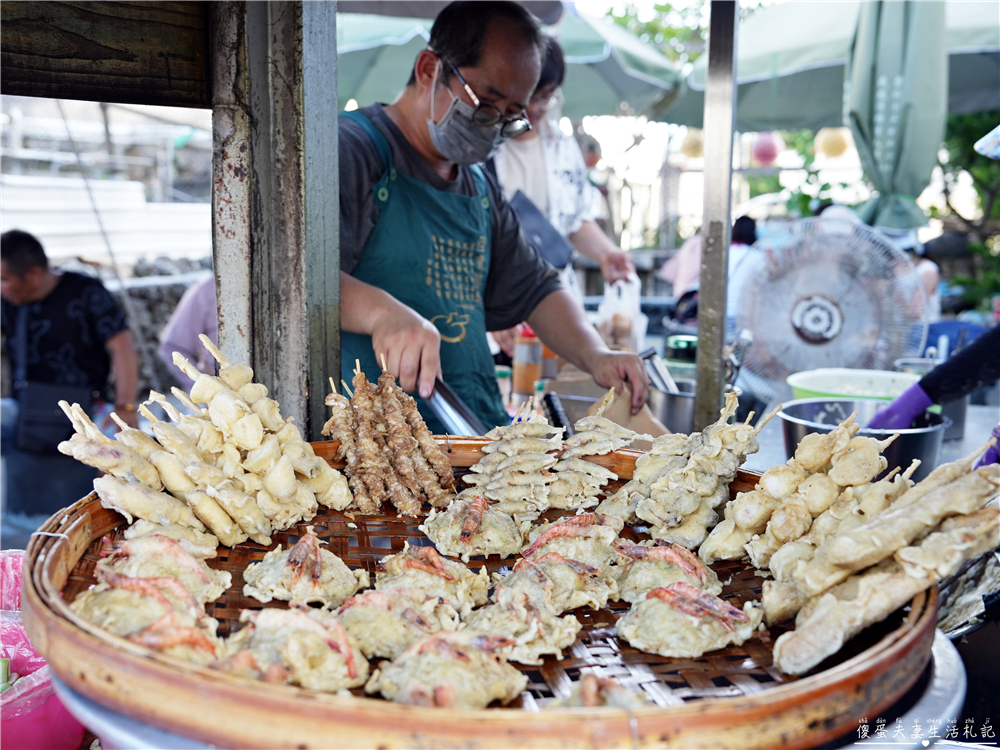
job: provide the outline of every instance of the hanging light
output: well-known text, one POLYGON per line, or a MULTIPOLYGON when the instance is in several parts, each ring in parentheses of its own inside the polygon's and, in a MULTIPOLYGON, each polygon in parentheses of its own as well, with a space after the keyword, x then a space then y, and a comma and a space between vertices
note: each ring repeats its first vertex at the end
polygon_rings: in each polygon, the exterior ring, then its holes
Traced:
POLYGON ((835 158, 844 154, 850 146, 850 138, 849 129, 844 127, 824 127, 819 130, 816 135, 814 141, 815 146, 818 152, 829 158, 835 158))
POLYGON ((764 132, 758 134, 751 151, 752 158, 758 164, 762 166, 768 166, 774 163, 782 150, 784 150, 785 145, 781 136, 773 132, 764 132))
POLYGON ((703 156, 704 152, 704 144, 703 133, 701 129, 693 128, 688 128, 687 132, 680 148, 681 152, 686 156, 690 158, 699 158, 703 156))

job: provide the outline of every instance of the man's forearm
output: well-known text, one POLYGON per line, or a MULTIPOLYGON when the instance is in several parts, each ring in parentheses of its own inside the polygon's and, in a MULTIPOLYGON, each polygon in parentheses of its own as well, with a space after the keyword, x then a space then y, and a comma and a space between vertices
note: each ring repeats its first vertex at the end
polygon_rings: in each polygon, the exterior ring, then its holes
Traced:
POLYGON ((584 221, 579 230, 573 234, 569 238, 575 249, 584 256, 595 262, 599 263, 609 251, 618 249, 596 223, 589 221, 584 221))
POLYGON ((558 355, 585 371, 590 372, 591 367, 590 362, 595 354, 609 351, 596 331, 586 318, 586 313, 569 292, 561 289, 547 295, 535 308, 529 316, 527 322, 543 342, 558 355))
POLYGON ((345 272, 341 272, 341 327, 344 332, 371 335, 379 319, 390 314, 402 304, 385 291, 353 277, 345 272))
POLYGON ((138 375, 139 359, 129 332, 125 331, 115 337, 109 342, 112 370, 114 378, 115 404, 121 406, 128 404, 136 405, 138 398, 138 375))

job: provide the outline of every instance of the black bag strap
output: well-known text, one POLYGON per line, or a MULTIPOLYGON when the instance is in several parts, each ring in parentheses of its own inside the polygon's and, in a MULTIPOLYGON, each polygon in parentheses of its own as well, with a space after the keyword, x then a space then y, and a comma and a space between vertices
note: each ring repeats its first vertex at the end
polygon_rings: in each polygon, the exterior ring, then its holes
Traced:
POLYGON ((15 351, 16 359, 13 376, 15 389, 23 386, 27 379, 27 343, 28 321, 28 303, 18 306, 16 329, 17 342, 15 351))

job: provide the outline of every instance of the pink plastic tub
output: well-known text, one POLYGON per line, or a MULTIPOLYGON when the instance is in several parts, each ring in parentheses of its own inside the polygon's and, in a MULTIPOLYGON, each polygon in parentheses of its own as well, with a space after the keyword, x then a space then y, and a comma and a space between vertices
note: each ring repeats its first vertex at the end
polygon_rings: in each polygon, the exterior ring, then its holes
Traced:
POLYGON ((5 551, 0 554, 0 620, 0 656, 11 659, 11 671, 21 676, 0 698, 0 750, 77 750, 82 742, 85 730, 83 725, 72 716, 55 694, 48 667, 43 658, 37 654, 27 637, 19 608, 23 551, 5 551))

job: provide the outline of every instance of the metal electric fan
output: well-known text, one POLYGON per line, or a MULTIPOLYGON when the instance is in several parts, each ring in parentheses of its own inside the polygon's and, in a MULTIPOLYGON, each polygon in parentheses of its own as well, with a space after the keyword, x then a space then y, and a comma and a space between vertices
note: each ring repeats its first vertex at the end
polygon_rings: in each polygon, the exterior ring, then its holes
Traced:
POLYGON ((875 229, 849 220, 818 217, 794 222, 761 238, 732 271, 728 296, 735 304, 736 330, 749 329, 754 337, 740 372, 739 384, 768 403, 791 396, 785 379, 793 373, 820 368, 892 369, 894 360, 921 352, 927 335, 928 313, 924 289, 914 265, 906 254, 875 229))

